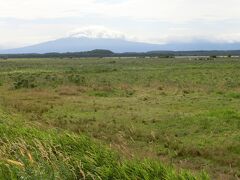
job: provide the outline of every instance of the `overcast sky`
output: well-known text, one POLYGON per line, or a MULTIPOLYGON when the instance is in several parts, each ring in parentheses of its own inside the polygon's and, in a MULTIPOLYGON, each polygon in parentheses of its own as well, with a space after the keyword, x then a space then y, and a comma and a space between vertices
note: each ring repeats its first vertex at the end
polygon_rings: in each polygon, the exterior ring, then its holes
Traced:
POLYGON ((122 38, 139 41, 159 43, 166 43, 172 41, 183 41, 204 40, 226 42, 231 42, 240 41, 240 0, 203 0, 199 1, 195 0, 0 0, 0 48, 9 48, 23 46, 54 39, 69 36, 83 36, 113 38, 122 38))

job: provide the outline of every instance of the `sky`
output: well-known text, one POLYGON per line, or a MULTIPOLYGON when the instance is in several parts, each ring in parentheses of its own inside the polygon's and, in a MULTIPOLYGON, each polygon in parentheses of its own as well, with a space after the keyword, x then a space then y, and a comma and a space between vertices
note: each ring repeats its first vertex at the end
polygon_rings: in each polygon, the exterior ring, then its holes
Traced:
POLYGON ((172 42, 184 42, 200 40, 205 40, 213 42, 240 42, 240 0, 203 0, 199 1, 195 0, 0 0, 0 49, 4 49, 16 47, 20 47, 60 38, 67 37, 79 37, 84 36, 93 38, 97 37, 108 38, 118 38, 143 42, 158 43, 160 44, 172 42))

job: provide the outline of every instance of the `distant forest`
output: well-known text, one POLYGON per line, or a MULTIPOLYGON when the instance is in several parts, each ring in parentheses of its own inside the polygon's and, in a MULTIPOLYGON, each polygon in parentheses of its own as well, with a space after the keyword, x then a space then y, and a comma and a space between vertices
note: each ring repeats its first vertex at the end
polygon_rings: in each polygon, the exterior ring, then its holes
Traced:
POLYGON ((94 51, 78 52, 57 53, 54 53, 56 52, 41 54, 35 54, 31 53, 27 54, 0 54, 0 58, 2 59, 15 58, 71 58, 92 57, 97 57, 101 58, 106 57, 156 57, 169 58, 177 56, 209 56, 213 57, 218 56, 239 56, 240 54, 240 50, 226 51, 154 51, 143 53, 125 52, 127 53, 115 53, 111 51, 107 50, 92 50, 94 51))

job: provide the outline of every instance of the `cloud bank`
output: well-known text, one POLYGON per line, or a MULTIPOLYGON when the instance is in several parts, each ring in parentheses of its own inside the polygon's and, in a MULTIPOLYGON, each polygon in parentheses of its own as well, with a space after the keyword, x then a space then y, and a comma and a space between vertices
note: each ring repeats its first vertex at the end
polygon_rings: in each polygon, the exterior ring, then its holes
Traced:
POLYGON ((89 27, 84 27, 75 29, 71 31, 68 33, 68 37, 79 38, 83 37, 92 38, 98 38, 115 39, 124 39, 126 40, 131 38, 129 36, 129 38, 123 33, 122 32, 110 29, 103 26, 87 26, 89 27))
POLYGON ((240 13, 239 9, 240 5, 240 0, 204 0, 200 1, 192 0, 173 0, 169 1, 163 0, 113 0, 60 0, 10 0, 0 0, 0 17, 7 17, 27 19, 46 18, 77 17, 92 14, 114 17, 126 17, 138 19, 143 19, 169 21, 189 21, 199 19, 212 20, 235 19, 240 17, 240 13))
POLYGON ((133 39, 139 41, 159 43, 165 43, 175 41, 192 41, 198 39, 202 39, 217 42, 240 42, 240 13, 239 9, 240 5, 240 0, 204 0, 200 1, 192 0, 131 0, 45 0, 0 0, 0 47, 13 47, 32 44, 58 38, 64 37, 68 31, 72 35, 90 37, 114 38, 133 39))

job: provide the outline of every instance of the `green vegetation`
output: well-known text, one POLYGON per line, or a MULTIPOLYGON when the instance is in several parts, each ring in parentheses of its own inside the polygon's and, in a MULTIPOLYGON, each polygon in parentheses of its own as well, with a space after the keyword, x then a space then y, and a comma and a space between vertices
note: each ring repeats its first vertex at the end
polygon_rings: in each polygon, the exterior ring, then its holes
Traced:
POLYGON ((162 59, 120 59, 116 58, 102 59, 55 59, 9 59, 0 61, 0 130, 1 134, 0 149, 1 159, 0 163, 1 169, 0 173, 2 177, 42 179, 46 178, 59 179, 101 179, 155 179, 194 179, 193 175, 199 179, 208 179, 206 175, 200 172, 204 170, 213 178, 224 179, 237 179, 240 175, 240 109, 240 60, 232 58, 217 58, 213 60, 162 59))
MULTIPOLYGON (((158 162, 146 160, 144 161, 133 161, 121 160, 116 154, 97 143, 93 143, 90 139, 82 135, 81 136, 62 132, 38 130, 33 127, 29 127, 29 124, 23 124, 23 121, 19 121, 21 118, 12 117, 2 112, 0 114, 1 123, 0 126, 1 140, 0 153, 1 157, 0 162, 0 178, 3 179, 83 179, 155 179, 192 179, 196 178, 189 173, 184 171, 177 173, 171 168, 164 166, 158 162)), ((204 179, 208 179, 207 175, 202 173, 199 178, 204 179)))

